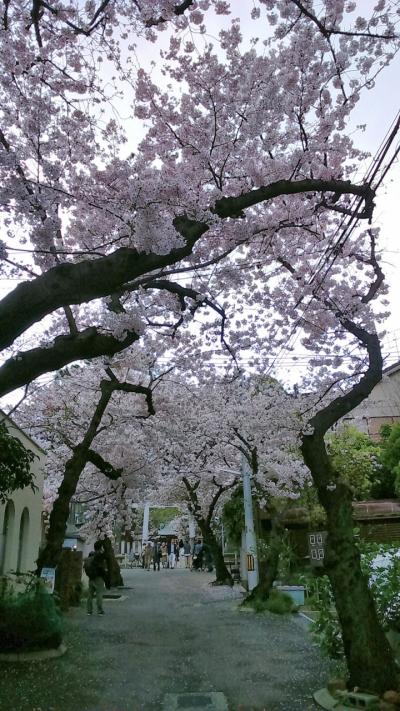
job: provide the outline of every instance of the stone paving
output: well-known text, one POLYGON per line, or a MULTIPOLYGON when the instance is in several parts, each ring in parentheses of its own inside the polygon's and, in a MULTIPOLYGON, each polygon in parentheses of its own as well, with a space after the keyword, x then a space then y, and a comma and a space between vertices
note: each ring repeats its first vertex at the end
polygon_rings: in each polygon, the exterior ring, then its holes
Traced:
POLYGON ((282 617, 269 614, 244 614, 238 611, 239 589, 211 587, 212 574, 177 570, 148 571, 135 569, 123 572, 125 583, 131 589, 123 589, 123 601, 105 601, 105 616, 87 616, 83 607, 68 614, 66 641, 70 649, 61 659, 33 664, 0 666, 0 711, 171 711, 213 711, 218 708, 231 711, 317 711, 310 694, 325 683, 330 666, 311 641, 307 631, 307 621, 296 615, 282 617))

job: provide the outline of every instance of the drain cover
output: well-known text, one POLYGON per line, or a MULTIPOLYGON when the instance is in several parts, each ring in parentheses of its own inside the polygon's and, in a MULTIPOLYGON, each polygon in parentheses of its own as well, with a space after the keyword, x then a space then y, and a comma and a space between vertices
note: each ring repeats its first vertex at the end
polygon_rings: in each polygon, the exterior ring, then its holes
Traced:
POLYGON ((223 693, 219 692, 202 693, 167 694, 164 699, 163 711, 228 711, 228 707, 226 699, 223 693))
POLYGON ((177 701, 177 707, 179 708, 186 709, 194 707, 201 708, 210 708, 212 703, 211 699, 209 695, 194 695, 190 695, 178 696, 177 701))

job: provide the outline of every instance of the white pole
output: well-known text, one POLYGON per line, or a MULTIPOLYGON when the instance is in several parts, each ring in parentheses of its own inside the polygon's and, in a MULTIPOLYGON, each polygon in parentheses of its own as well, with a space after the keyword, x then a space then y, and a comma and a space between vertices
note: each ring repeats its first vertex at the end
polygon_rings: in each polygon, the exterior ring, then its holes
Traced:
POLYGON ((242 459, 243 494, 244 500, 245 529, 246 561, 248 585, 248 590, 252 591, 258 583, 258 570, 257 547, 254 525, 251 485, 251 476, 250 467, 246 457, 243 453, 242 459))
POLYGON ((146 503, 144 507, 143 519, 142 538, 142 547, 145 542, 147 542, 149 535, 149 521, 150 503, 146 503))
POLYGON ((194 518, 192 514, 190 512, 188 515, 189 539, 194 539, 196 534, 196 523, 194 518))

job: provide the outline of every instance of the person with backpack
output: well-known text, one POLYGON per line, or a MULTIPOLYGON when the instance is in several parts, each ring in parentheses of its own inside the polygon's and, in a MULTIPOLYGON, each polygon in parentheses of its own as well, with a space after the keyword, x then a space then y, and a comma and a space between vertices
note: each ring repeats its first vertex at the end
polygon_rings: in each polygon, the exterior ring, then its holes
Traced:
POLYGON ((99 615, 104 615, 103 604, 104 585, 108 583, 108 573, 106 559, 101 541, 94 542, 94 551, 89 552, 89 556, 84 563, 84 569, 89 581, 89 589, 87 601, 87 614, 91 615, 93 611, 93 597, 96 597, 97 611, 99 615))
POLYGON ((201 539, 198 539, 194 545, 193 552, 193 563, 192 570, 201 571, 203 566, 203 545, 201 539))

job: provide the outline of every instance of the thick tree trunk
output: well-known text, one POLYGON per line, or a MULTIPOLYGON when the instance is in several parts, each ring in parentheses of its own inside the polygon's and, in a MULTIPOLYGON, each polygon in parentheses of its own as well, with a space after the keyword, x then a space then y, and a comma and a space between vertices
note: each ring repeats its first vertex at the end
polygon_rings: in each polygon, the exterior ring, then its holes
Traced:
POLYGON ((273 583, 277 578, 279 565, 280 555, 282 548, 284 527, 279 516, 273 516, 271 520, 271 530, 269 542, 269 552, 267 557, 264 561, 259 561, 259 582, 257 585, 246 598, 245 602, 251 602, 257 599, 264 600, 268 599, 272 589, 273 583))
MULTIPOLYGON (((88 462, 92 462, 99 470, 109 478, 115 480, 121 475, 122 469, 116 469, 99 454, 90 448, 97 434, 103 416, 114 391, 139 393, 145 396, 149 415, 155 414, 152 398, 152 392, 150 388, 125 382, 119 382, 111 369, 107 367, 106 371, 111 379, 101 381, 100 386, 101 395, 82 441, 73 450, 73 454, 66 464, 63 480, 58 490, 58 495, 53 505, 47 537, 46 544, 39 554, 36 571, 39 576, 43 567, 55 567, 59 560, 65 535, 69 513, 70 504, 76 490, 80 475, 88 462)), ((112 579, 121 579, 116 572, 112 579)))
POLYGON ((86 455, 80 448, 77 448, 70 460, 66 463, 64 476, 50 515, 49 528, 47 533, 45 546, 41 549, 37 561, 37 573, 40 574, 42 567, 56 567, 60 559, 69 515, 70 503, 72 498, 75 493, 81 472, 82 472, 87 460, 86 455))
POLYGON ((120 567, 116 558, 114 552, 111 540, 108 538, 103 539, 103 548, 105 555, 107 563, 107 567, 109 576, 109 583, 110 587, 121 587, 125 584, 121 575, 120 567))
POLYGON ((211 527, 204 518, 198 518, 197 521, 202 534, 204 543, 208 546, 211 552, 215 568, 216 576, 215 585, 233 585, 233 579, 225 563, 222 549, 213 532, 211 527))
POLYGON ((393 654, 377 616, 375 605, 366 579, 361 570, 359 553, 353 534, 354 523, 352 515, 351 493, 347 486, 340 481, 333 469, 327 454, 323 437, 315 434, 303 438, 302 449, 305 461, 310 470, 317 489, 319 500, 325 510, 327 518, 327 536, 325 566, 332 586, 336 608, 342 632, 345 654, 349 672, 348 688, 358 687, 367 690, 380 693, 390 689, 397 688, 398 676, 393 654))
POLYGON ((80 476, 90 457, 90 447, 95 437, 103 415, 111 398, 113 391, 116 387, 114 382, 102 380, 100 397, 85 435, 80 444, 73 449, 73 456, 66 462, 64 476, 50 515, 49 529, 46 538, 46 544, 39 554, 37 562, 37 574, 40 575, 42 567, 55 567, 60 558, 68 520, 70 503, 75 493, 80 476))
POLYGON ((203 516, 201 507, 198 500, 197 491, 200 481, 199 479, 195 484, 191 484, 187 477, 183 477, 182 480, 186 488, 188 496, 188 503, 189 509, 193 515, 201 531, 203 538, 205 544, 209 547, 212 554, 216 572, 216 576, 215 585, 233 585, 233 579, 225 563, 222 548, 218 542, 211 527, 211 521, 217 503, 222 493, 236 485, 236 480, 228 485, 219 485, 215 480, 213 480, 217 490, 210 504, 207 517, 203 516))

